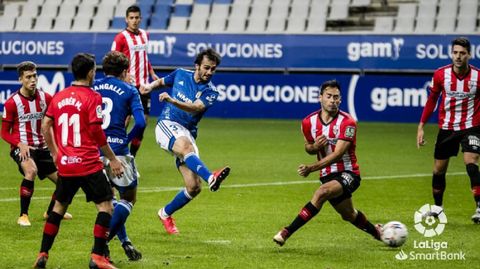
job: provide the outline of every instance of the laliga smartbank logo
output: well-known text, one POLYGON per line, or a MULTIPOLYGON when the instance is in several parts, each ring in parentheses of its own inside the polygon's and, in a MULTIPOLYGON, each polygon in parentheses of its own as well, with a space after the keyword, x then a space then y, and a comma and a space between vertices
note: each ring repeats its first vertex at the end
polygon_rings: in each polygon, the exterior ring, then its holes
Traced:
POLYGON ((445 212, 443 212, 443 208, 435 205, 425 204, 414 213, 414 223, 415 230, 421 234, 426 238, 430 238, 432 239, 420 240, 413 240, 413 250, 407 252, 402 250, 394 256, 396 259, 401 261, 406 260, 466 260, 465 253, 461 250, 449 250, 448 242, 446 241, 435 240, 432 238, 439 236, 443 233, 448 222, 445 212))

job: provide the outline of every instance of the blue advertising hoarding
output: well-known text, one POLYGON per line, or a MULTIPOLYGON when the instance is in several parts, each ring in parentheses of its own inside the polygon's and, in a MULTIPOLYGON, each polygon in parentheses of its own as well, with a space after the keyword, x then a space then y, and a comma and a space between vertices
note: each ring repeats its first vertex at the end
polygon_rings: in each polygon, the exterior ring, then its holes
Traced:
MULTIPOLYGON (((307 35, 203 34, 151 33, 148 48, 150 60, 154 66, 174 67, 179 66, 188 67, 192 66, 195 53, 207 47, 214 47, 223 57, 221 67, 234 68, 284 69, 355 70, 394 70, 398 71, 413 70, 432 70, 449 63, 450 41, 457 36, 449 35, 307 35)), ((74 55, 80 52, 94 53, 97 57, 97 63, 101 65, 101 58, 110 49, 115 33, 44 33, 32 32, 27 34, 19 32, 0 32, 0 65, 15 65, 22 60, 30 60, 42 65, 67 66, 74 55)), ((472 44, 472 64, 476 65, 480 55, 480 36, 473 35, 468 36, 472 44)))
MULTIPOLYGON (((220 72, 214 76, 213 81, 219 91, 218 103, 207 112, 206 116, 210 117, 231 118, 265 118, 288 119, 300 119, 312 112, 319 109, 318 99, 321 83, 326 80, 337 79, 342 87, 342 98, 341 109, 350 113, 359 121, 412 122, 418 122, 427 98, 427 92, 426 87, 430 80, 430 76, 388 75, 368 74, 364 76, 355 75, 311 74, 245 73, 224 73, 220 72)), ((73 79, 71 73, 65 72, 39 70, 39 87, 52 94, 69 85, 73 79)), ((15 70, 0 72, 0 110, 8 97, 20 87, 15 70)), ((152 96, 152 104, 151 113, 153 117, 159 115, 162 107, 158 100, 159 91, 153 91, 152 96)), ((103 76, 102 72, 97 72, 97 78, 103 76)), ((436 121, 436 114, 430 120, 436 121)), ((167 73, 159 73, 160 77, 167 73)))

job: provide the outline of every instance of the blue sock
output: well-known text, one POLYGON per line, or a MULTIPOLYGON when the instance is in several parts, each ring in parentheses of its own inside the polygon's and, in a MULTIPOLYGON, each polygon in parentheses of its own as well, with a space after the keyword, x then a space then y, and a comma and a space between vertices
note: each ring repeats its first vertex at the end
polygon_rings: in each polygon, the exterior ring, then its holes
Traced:
POLYGON ((211 175, 211 173, 205 165, 194 152, 192 152, 184 156, 184 161, 187 167, 192 171, 200 176, 204 181, 208 183, 208 180, 211 175))
POLYGON ((165 213, 170 216, 171 215, 175 212, 180 209, 188 203, 193 199, 188 193, 186 189, 184 189, 177 193, 177 194, 171 202, 164 207, 165 213))
POLYGON ((120 201, 116 203, 112 217, 110 225, 110 230, 109 239, 113 238, 116 235, 118 235, 120 240, 123 242, 121 237, 126 238, 126 234, 125 227, 124 225, 132 209, 133 205, 129 202, 125 200, 120 200, 120 201), (122 230, 123 234, 118 233, 122 230))

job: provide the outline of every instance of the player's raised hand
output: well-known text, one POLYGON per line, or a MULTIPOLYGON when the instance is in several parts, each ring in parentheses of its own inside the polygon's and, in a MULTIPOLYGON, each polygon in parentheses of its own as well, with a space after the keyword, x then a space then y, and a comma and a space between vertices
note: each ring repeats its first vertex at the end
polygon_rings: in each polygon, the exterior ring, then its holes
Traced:
POLYGON ((308 165, 300 164, 297 171, 300 176, 307 177, 311 171, 310 170, 309 166, 308 165))
POLYGON ((111 169, 111 170, 114 175, 118 177, 122 177, 124 173, 124 169, 123 165, 119 159, 115 157, 112 161, 111 159, 109 164, 111 169))
POLYGON ((162 101, 169 102, 171 101, 171 99, 170 95, 166 92, 162 92, 159 96, 159 101, 162 102, 162 101))
POLYGON ((152 91, 152 87, 151 89, 150 84, 140 84, 139 92, 142 94, 147 94, 152 91))

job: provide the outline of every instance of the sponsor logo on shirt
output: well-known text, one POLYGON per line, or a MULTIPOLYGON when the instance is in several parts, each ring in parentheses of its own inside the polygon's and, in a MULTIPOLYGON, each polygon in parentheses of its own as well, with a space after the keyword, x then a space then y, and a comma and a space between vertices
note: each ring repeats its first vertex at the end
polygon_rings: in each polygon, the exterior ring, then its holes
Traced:
POLYGON ((24 114, 19 116, 19 122, 25 122, 33 120, 41 120, 43 117, 44 113, 42 112, 36 112, 34 113, 30 113, 24 114))
POLYGON ((60 161, 62 165, 78 164, 82 163, 83 159, 77 156, 62 156, 60 161))

